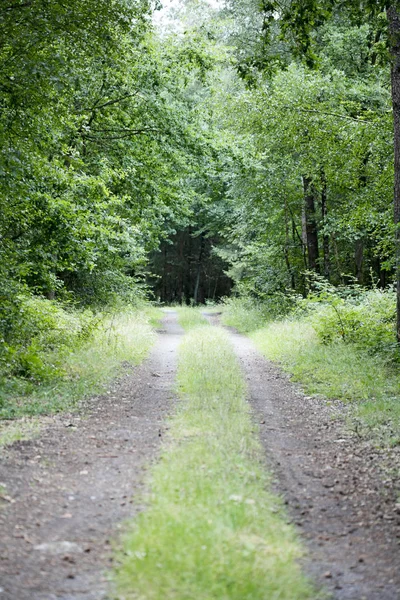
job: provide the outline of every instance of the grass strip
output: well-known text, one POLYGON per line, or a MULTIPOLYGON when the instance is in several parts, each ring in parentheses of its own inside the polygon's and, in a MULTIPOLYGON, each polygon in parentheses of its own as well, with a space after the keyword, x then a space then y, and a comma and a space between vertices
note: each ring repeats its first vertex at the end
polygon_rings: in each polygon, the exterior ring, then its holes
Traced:
POLYGON ((139 515, 125 536, 119 566, 115 575, 119 600, 154 600, 287 600, 316 599, 316 592, 302 573, 298 561, 302 551, 293 529, 288 523, 280 500, 269 491, 270 479, 265 467, 255 425, 245 398, 246 390, 239 366, 225 333, 218 328, 202 327, 193 330, 185 337, 180 350, 178 381, 181 400, 176 414, 170 421, 169 441, 159 462, 153 469, 148 509, 139 515))
POLYGON ((189 331, 195 327, 207 325, 209 324, 207 318, 202 314, 199 309, 191 307, 185 307, 181 306, 177 307, 178 317, 178 321, 181 326, 185 331, 189 331))

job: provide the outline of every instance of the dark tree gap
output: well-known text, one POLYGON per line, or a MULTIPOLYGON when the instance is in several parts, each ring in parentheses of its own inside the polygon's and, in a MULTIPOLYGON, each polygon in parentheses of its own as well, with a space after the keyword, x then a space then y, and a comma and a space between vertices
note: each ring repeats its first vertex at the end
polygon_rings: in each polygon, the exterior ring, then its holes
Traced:
POLYGON ((232 280, 224 273, 229 265, 213 252, 214 245, 218 242, 216 236, 207 236, 205 231, 197 235, 193 233, 193 227, 189 226, 161 243, 159 250, 152 252, 150 256, 150 270, 152 274, 148 280, 155 297, 162 302, 170 303, 172 302, 201 304, 207 301, 216 301, 230 294, 232 287, 232 280))

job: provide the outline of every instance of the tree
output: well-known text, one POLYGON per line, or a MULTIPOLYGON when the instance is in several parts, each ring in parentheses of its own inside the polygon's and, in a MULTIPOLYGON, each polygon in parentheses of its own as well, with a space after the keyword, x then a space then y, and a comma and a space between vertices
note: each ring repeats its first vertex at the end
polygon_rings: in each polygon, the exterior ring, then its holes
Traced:
POLYGON ((393 0, 362 0, 356 3, 349 0, 290 0, 285 5, 275 0, 264 0, 262 4, 263 24, 262 38, 267 48, 277 21, 281 31, 280 37, 288 43, 294 55, 303 57, 309 66, 314 66, 317 61, 316 32, 321 25, 336 18, 338 11, 346 11, 349 19, 358 25, 363 23, 366 15, 377 24, 371 43, 371 59, 376 60, 376 55, 382 36, 386 36, 387 45, 391 68, 391 84, 394 127, 394 168, 395 172, 394 195, 395 255, 395 262, 397 293, 397 339, 400 344, 400 4, 393 0), (384 12, 386 16, 385 26, 381 17, 384 12))
POLYGON ((159 42, 153 31, 148 0, 128 1, 118 0, 83 3, 79 0, 67 3, 33 0, 29 2, 16 1, 0 9, 0 26, 3 34, 0 46, 0 99, 2 110, 0 118, 0 208, 2 215, 0 230, 1 279, 22 282, 37 292, 52 297, 71 291, 83 303, 105 303, 118 288, 134 285, 135 276, 145 268, 147 253, 172 231, 171 223, 186 214, 191 197, 190 178, 203 152, 204 137, 196 125, 196 102, 192 91, 214 61, 198 39, 159 42))

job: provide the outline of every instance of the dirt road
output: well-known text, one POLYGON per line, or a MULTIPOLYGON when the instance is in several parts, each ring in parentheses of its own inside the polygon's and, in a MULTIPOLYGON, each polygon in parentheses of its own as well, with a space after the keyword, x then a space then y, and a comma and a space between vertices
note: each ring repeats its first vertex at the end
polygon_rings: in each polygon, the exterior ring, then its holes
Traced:
POLYGON ((106 597, 109 585, 103 574, 110 565, 110 541, 116 537, 122 521, 139 510, 144 470, 156 458, 162 437, 164 422, 172 403, 177 349, 182 332, 177 323, 175 314, 171 313, 163 321, 163 330, 149 359, 140 367, 114 385, 108 394, 93 399, 78 413, 59 416, 39 439, 17 443, 2 453, 0 463, 0 482, 5 485, 12 502, 3 502, 0 508, 0 600, 100 600, 106 597))
MULTIPOLYGON (((11 502, 3 502, 0 509, 0 600, 103 600, 111 586, 104 576, 111 561, 110 540, 116 539, 125 519, 141 509, 140 500, 145 469, 157 457, 166 417, 172 402, 177 349, 182 332, 172 311, 165 318, 158 342, 147 362, 116 384, 108 394, 91 400, 79 413, 59 416, 39 439, 15 444, 2 454, 0 465, 0 482, 6 484, 11 502)), ((251 405, 260 428, 266 457, 276 476, 276 490, 284 496, 291 518, 298 526, 310 550, 310 558, 304 565, 316 580, 329 588, 335 600, 400 600, 400 515, 396 512, 394 481, 384 474, 382 456, 373 447, 346 432, 343 425, 343 407, 306 397, 298 391, 279 370, 261 357, 247 338, 230 331, 231 339, 247 380, 251 405)), ((219 323, 215 316, 208 316, 214 325, 219 323)))
MULTIPOLYGON (((261 357, 250 340, 228 328, 230 337, 246 378, 249 391, 249 399, 260 427, 267 460, 276 475, 275 490, 284 497, 290 515, 308 545, 310 556, 305 562, 305 568, 320 584, 329 589, 335 600, 400 600, 400 513, 397 502, 400 482, 390 477, 388 466, 399 466, 399 448, 395 448, 385 462, 384 457, 370 442, 366 442, 351 434, 345 426, 346 407, 339 403, 330 403, 303 395, 278 368, 261 357)), ((206 315, 214 326, 219 324, 218 316, 206 315)))

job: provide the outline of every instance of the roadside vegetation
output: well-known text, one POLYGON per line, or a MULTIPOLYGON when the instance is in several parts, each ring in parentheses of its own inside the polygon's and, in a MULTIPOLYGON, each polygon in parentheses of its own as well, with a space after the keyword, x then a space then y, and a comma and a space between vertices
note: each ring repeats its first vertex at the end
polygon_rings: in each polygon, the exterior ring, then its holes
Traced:
POLYGON ((314 282, 314 290, 306 299, 292 297, 285 317, 274 311, 275 302, 269 306, 248 298, 227 300, 224 308, 222 321, 251 336, 259 349, 268 359, 278 362, 291 376, 293 381, 299 382, 306 393, 319 395, 328 399, 338 399, 351 404, 351 419, 360 421, 358 431, 368 435, 372 433, 384 444, 400 445, 400 384, 399 365, 400 357, 395 336, 394 319, 396 298, 393 290, 365 290, 357 286, 336 289, 320 278, 314 282))
POLYGON ((316 599, 316 593, 302 573, 298 562, 302 550, 292 527, 288 523, 280 500, 269 491, 270 479, 265 467, 255 425, 245 398, 246 389, 238 364, 225 333, 219 329, 201 326, 193 329, 185 337, 181 346, 178 370, 178 387, 181 400, 176 415, 170 420, 168 439, 159 463, 152 469, 147 509, 137 517, 124 537, 116 581, 121 598, 142 600, 179 600, 183 598, 249 600, 256 598, 279 598, 285 600, 316 599))
MULTIPOLYGON (((160 13, 146 0, 72 0, 68 1, 16 1, 0 11, 4 44, 0 46, 0 261, 0 408, 4 415, 41 412, 35 403, 14 402, 13 409, 6 399, 57 386, 57 395, 64 382, 84 381, 74 357, 87 351, 89 338, 103 353, 104 339, 112 347, 110 306, 142 298, 144 288, 162 302, 205 303, 237 291, 243 299, 230 303, 231 323, 246 331, 256 331, 258 324, 288 315, 314 330, 316 347, 343 355, 354 349, 353 369, 375 357, 376 367, 391 380, 395 354, 392 330, 396 311, 386 307, 392 292, 377 293, 400 283, 398 231, 400 200, 393 197, 394 177, 393 145, 400 147, 400 132, 393 137, 391 66, 397 55, 389 29, 398 22, 395 9, 385 12, 387 3, 355 2, 311 2, 305 12, 301 0, 261 3, 250 0, 215 3, 182 1, 160 13), (296 299, 307 295, 310 288, 305 271, 324 276, 332 288, 306 309, 296 299), (373 291, 345 296, 344 283, 352 281, 373 291), (382 317, 373 295, 382 300, 382 317)), ((365 399, 365 385, 361 381, 356 390, 335 383, 329 393, 365 399)), ((181 313, 182 324, 190 328, 191 313, 181 313)), ((102 378, 94 366, 92 380, 102 378)), ((390 390, 376 397, 391 398, 390 390)))
MULTIPOLYGON (((8 342, 3 343, 0 355, 0 419, 7 419, 51 413, 71 409, 82 397, 98 392, 128 364, 137 364, 145 358, 155 339, 154 327, 160 315, 160 311, 149 304, 142 303, 132 307, 117 306, 112 310, 94 313, 90 310, 81 310, 39 297, 19 298, 20 313, 15 331, 9 331, 8 342)), ((3 439, 8 439, 10 432, 8 427, 3 439)))

